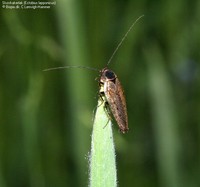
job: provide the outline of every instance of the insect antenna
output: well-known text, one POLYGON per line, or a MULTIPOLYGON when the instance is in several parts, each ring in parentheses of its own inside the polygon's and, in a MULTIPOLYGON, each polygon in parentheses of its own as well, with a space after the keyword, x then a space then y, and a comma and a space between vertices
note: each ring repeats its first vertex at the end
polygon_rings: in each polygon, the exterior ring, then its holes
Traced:
POLYGON ((109 65, 115 55, 119 48, 122 44, 131 30, 138 21, 143 17, 145 16, 143 15, 142 15, 136 19, 132 24, 121 40, 120 42, 115 49, 113 53, 108 61, 107 66, 109 65))
POLYGON ((85 66, 63 66, 59 67, 56 67, 44 69, 43 71, 49 71, 62 69, 73 68, 77 68, 86 69, 94 71, 98 71, 99 73, 99 69, 85 66))

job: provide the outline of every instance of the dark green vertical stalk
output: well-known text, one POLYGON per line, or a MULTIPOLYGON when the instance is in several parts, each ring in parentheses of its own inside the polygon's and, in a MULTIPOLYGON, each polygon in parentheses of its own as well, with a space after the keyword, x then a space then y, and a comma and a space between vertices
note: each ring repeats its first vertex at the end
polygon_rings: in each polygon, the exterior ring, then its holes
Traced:
MULTIPOLYGON (((75 163, 75 174, 73 174, 74 178, 71 180, 74 182, 73 186, 82 186, 86 185, 87 181, 86 173, 87 169, 87 163, 84 158, 88 151, 89 141, 89 128, 87 127, 92 127, 91 118, 88 117, 90 113, 92 116, 92 110, 89 106, 93 98, 91 86, 87 70, 73 69, 64 71, 66 72, 66 83, 67 81, 66 89, 70 99, 66 101, 67 112, 66 116, 71 117, 66 119, 66 124, 67 128, 66 137, 73 143, 70 148, 70 153, 71 153, 75 163)), ((89 61, 88 58, 88 47, 86 41, 85 31, 84 24, 84 17, 80 6, 80 2, 76 0, 70 1, 65 1, 61 0, 57 5, 58 20, 62 42, 66 56, 64 56, 64 61, 65 65, 78 65, 87 66, 89 61)))
POLYGON ((34 74, 30 76, 30 81, 29 88, 27 93, 22 100, 22 114, 23 124, 24 144, 25 156, 30 177, 30 186, 34 187, 35 186, 45 187, 45 178, 42 171, 42 161, 40 153, 40 149, 38 137, 39 129, 37 118, 39 105, 41 100, 43 84, 43 80, 41 74, 34 74))
POLYGON ((179 148, 178 133, 176 127, 177 123, 176 116, 176 112, 174 103, 174 99, 172 95, 172 88, 169 81, 168 76, 164 67, 164 62, 160 52, 156 46, 150 46, 146 52, 146 58, 148 71, 149 89, 152 106, 153 125, 155 133, 157 152, 158 166, 159 172, 161 179, 162 186, 169 187, 169 186, 174 187, 180 187, 180 176, 178 165, 178 160, 179 156, 178 152, 179 148))

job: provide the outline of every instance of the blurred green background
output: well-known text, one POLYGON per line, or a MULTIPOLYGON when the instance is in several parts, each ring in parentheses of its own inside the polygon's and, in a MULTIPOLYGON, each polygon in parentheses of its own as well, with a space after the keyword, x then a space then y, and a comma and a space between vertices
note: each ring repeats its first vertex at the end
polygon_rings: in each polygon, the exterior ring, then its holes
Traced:
POLYGON ((109 67, 116 72, 124 88, 128 106, 129 124, 130 131, 126 135, 119 134, 116 122, 113 127, 115 140, 118 177, 119 186, 128 187, 200 187, 200 74, 199 70, 200 52, 200 0, 168 0, 162 1, 132 0, 105 0, 99 1, 57 0, 55 5, 51 9, 39 10, 12 10, 0 8, 0 187, 46 187, 87 186, 89 171, 88 167, 93 115, 97 102, 98 90, 97 72, 80 69, 71 69, 43 72, 43 69, 57 66, 72 65, 78 65, 94 67, 100 69, 104 67, 119 42, 132 23, 141 15, 146 15, 134 27, 117 53, 109 67))

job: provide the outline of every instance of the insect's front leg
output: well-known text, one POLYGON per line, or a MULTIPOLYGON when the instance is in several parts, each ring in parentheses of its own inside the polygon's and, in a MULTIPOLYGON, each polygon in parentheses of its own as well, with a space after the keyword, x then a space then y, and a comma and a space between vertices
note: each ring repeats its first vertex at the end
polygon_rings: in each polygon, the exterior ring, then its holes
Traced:
POLYGON ((99 93, 98 94, 101 101, 101 102, 98 106, 98 107, 102 105, 105 101, 106 99, 105 98, 104 87, 104 83, 100 82, 99 83, 99 93))

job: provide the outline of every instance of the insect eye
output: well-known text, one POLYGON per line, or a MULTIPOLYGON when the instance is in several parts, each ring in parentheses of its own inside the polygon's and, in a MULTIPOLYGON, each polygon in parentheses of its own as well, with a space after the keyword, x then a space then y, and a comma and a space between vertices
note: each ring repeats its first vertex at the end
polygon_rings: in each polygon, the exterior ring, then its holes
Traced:
POLYGON ((114 73, 115 72, 110 71, 106 71, 105 74, 106 78, 111 79, 115 78, 116 77, 114 73))

